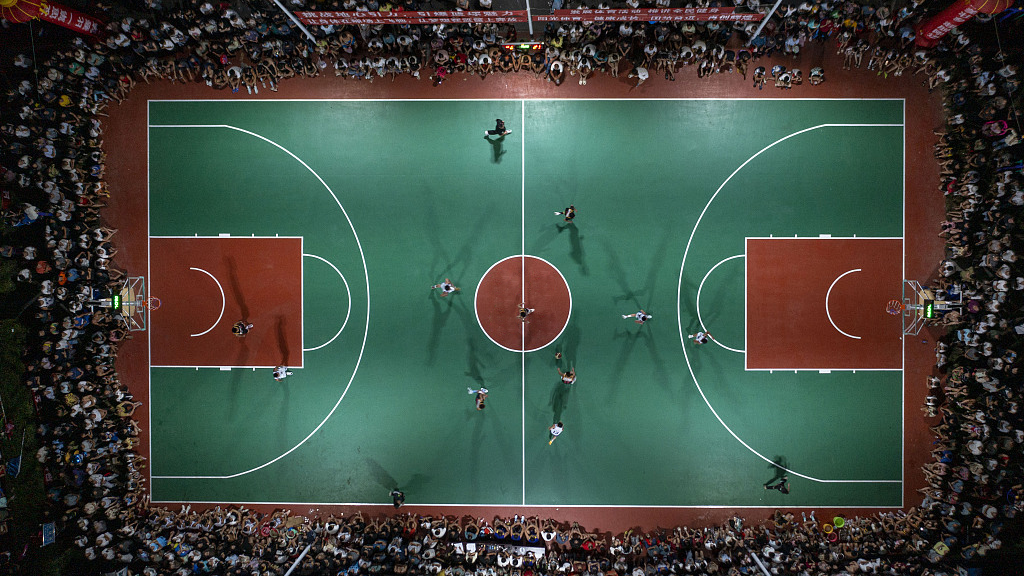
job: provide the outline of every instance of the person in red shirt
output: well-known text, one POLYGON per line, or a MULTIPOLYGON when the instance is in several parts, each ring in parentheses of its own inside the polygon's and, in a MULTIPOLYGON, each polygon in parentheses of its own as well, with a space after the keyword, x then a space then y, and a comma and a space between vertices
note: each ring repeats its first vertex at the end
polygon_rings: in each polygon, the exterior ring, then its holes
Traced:
POLYGON ((447 68, 443 65, 438 65, 434 77, 434 85, 436 86, 441 84, 445 79, 448 74, 447 68))
POLYGON ((822 20, 814 39, 825 40, 831 36, 835 29, 835 22, 830 18, 826 18, 822 20))

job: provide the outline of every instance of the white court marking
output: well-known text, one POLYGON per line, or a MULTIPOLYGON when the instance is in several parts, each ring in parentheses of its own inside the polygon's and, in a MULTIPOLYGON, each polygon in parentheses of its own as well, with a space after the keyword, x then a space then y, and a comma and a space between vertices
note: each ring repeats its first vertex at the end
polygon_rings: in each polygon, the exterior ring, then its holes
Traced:
MULTIPOLYGON (((347 505, 366 506, 384 506, 391 507, 390 503, 382 504, 378 502, 354 503, 328 503, 292 502, 271 502, 249 501, 247 502, 235 502, 239 504, 309 505, 339 505, 343 504, 347 505)), ((565 98, 566 101, 587 101, 589 102, 601 100, 630 101, 689 101, 708 100, 708 98, 618 98, 612 99, 578 98, 565 98)), ((556 504, 552 505, 538 504, 533 504, 533 506, 543 508, 555 508, 559 507, 574 508, 635 508, 635 506, 582 504, 578 505, 574 504, 556 504)), ((653 506, 642 506, 653 508, 699 508, 718 509, 733 508, 736 506, 730 505, 707 505, 695 506, 685 505, 681 506, 671 505, 655 505, 653 506)), ((851 98, 793 98, 787 100, 794 101, 844 101, 851 100, 855 101, 862 100, 891 100, 886 98, 877 99, 851 98)), ((439 503, 430 505, 442 507, 447 506, 485 507, 504 506, 508 503, 484 504, 459 504, 439 503)), ((380 99, 370 98, 358 98, 354 99, 346 98, 337 98, 333 99, 322 99, 323 101, 340 102, 380 102, 380 99)), ((716 98, 716 100, 731 101, 739 100, 748 101, 774 101, 778 98, 772 98, 744 97, 742 98, 716 98)), ((438 98, 431 98, 429 99, 400 99, 391 101, 444 102, 452 101, 452 99, 438 98)), ((507 98, 473 98, 469 99, 458 99, 462 101, 501 101, 510 100, 507 98)), ((310 99, 294 98, 277 100, 283 102, 307 102, 311 101, 310 99)), ((195 99, 188 102, 211 102, 222 103, 223 99, 195 99)), ((697 226, 699 225, 700 219, 698 219, 686 247, 687 254, 697 226)), ((768 506, 755 505, 751 506, 742 506, 745 508, 759 508, 770 509, 778 507, 776 506, 768 506)), ((862 508, 862 506, 833 506, 833 508, 840 509, 853 509, 862 508)), ((194 501, 198 503, 225 504, 223 500, 215 501, 194 501)), ((683 262, 680 272, 680 283, 682 278, 683 270, 686 260, 686 253, 684 253, 683 262)), ((151 102, 180 102, 180 100, 152 100, 151 102)), ((240 102, 247 104, 262 101, 256 100, 241 100, 240 102)), ((535 100, 542 101, 548 99, 537 97, 539 98, 528 98, 523 100, 535 100)), ((815 506, 802 506, 796 505, 791 508, 812 508, 815 506)), ((369 319, 369 304, 367 310, 367 328, 369 319)), ((680 312, 677 297, 677 317, 680 312)), ((239 130, 239 129, 229 126, 222 126, 226 128, 239 130)), ((525 491, 525 468, 524 470, 524 493, 525 491)), ((154 502, 171 502, 169 501, 164 501, 154 500, 154 502)), ((693 374, 692 366, 690 367, 691 377, 693 374)), ((150 144, 147 139, 147 151, 150 144)), ((367 276, 367 289, 369 286, 369 281, 367 276)), ((364 333, 364 347, 366 340, 366 336, 364 333)), ((731 433, 733 432, 726 426, 726 429, 731 433)), ((851 126, 861 126, 860 124, 850 125, 851 126)), ((724 422, 719 418, 719 420, 724 426, 724 422)), ((363 262, 365 271, 365 257, 363 262)), ((684 356, 686 356, 685 346, 684 348, 684 356)), ((689 360, 687 356, 687 363, 689 367, 689 360)), ((362 256, 362 250, 360 245, 360 252, 362 256)), ((187 125, 179 127, 191 127, 187 125)), ((705 208, 706 211, 711 202, 705 208)), ((705 214, 702 211, 701 218, 705 214)), ((704 402, 708 403, 706 397, 704 402)), ((715 413, 713 407, 711 412, 715 413)), ((693 379, 696 385, 696 378, 693 379)), ((891 126, 901 126, 895 124, 891 126)), ((356 237, 357 243, 360 242, 356 237)), ((361 350, 360 357, 363 355, 361 350)), ((717 412, 714 416, 718 417, 717 412)), ((197 477, 200 478, 209 478, 207 477, 197 477)), ((870 126, 865 123, 864 126, 870 126)))
MULTIPOLYGON (((557 335, 544 345, 533 349, 525 350, 518 350, 507 347, 494 340, 487 332, 484 328, 480 319, 478 308, 479 282, 474 295, 474 313, 482 332, 496 345, 511 352, 519 353, 534 352, 542 349, 553 343, 561 336, 568 324, 572 313, 572 297, 571 290, 564 276, 558 268, 546 260, 537 256, 520 254, 509 256, 498 261, 491 265, 483 275, 480 282, 481 283, 495 266, 513 258, 520 258, 524 263, 526 258, 532 258, 545 263, 558 273, 566 287, 569 297, 569 313, 565 323, 557 335)), ((523 341, 525 341, 525 332, 523 332, 523 341)), ((525 343, 520 346, 525 349, 525 343)))
MULTIPOLYGON (((696 307, 699 324, 704 331, 708 332, 701 315, 700 306, 700 295, 705 282, 712 272, 719 266, 725 262, 731 260, 738 258, 744 258, 746 254, 741 254, 729 257, 720 261, 711 268, 705 275, 699 284, 696 299, 696 307)), ((745 350, 730 347, 723 344, 715 337, 712 342, 727 350, 738 353, 745 353, 745 350)))
MULTIPOLYGON (((521 123, 520 127, 521 141, 521 268, 521 302, 525 303, 526 296, 525 291, 525 162, 526 155, 525 146, 525 130, 526 126, 525 117, 525 101, 520 101, 521 107, 521 123)), ((521 437, 522 493, 522 504, 526 506, 526 461, 525 448, 526 444, 525 435, 525 389, 526 385, 525 360, 525 337, 526 325, 523 321, 521 328, 521 437)), ((474 298, 474 312, 476 312, 476 307, 474 298)))
POLYGON ((754 159, 775 146, 793 137, 822 128, 841 127, 902 127, 904 124, 821 124, 791 133, 767 145, 746 160, 729 175, 712 195, 696 220, 686 245, 680 269, 677 287, 677 322, 681 345, 689 372, 697 389, 708 408, 726 431, 750 452, 766 462, 778 467, 795 476, 819 483, 901 483, 903 479, 895 480, 874 480, 820 479, 780 466, 753 448, 735 433, 725 422, 709 401, 699 382, 689 358, 686 345, 687 338, 683 330, 681 296, 683 277, 687 257, 698 228, 705 214, 719 194, 735 175, 754 159))
POLYGON ((836 325, 831 316, 829 308, 829 298, 832 290, 838 281, 846 275, 856 272, 861 272, 863 269, 852 269, 838 276, 831 284, 826 294, 825 303, 825 308, 827 317, 833 328, 845 336, 854 339, 861 339, 861 337, 852 335, 842 330, 836 325))
POLYGON ((194 267, 190 267, 190 270, 199 271, 209 276, 216 284, 220 292, 221 298, 221 309, 216 321, 205 331, 198 333, 191 334, 190 337, 196 337, 204 335, 210 332, 218 325, 222 318, 226 307, 226 299, 224 291, 221 284, 214 275, 207 271, 206 270, 194 267))
MULTIPOLYGON (((336 411, 347 394, 354 380, 363 356, 369 331, 370 309, 370 294, 369 275, 363 250, 358 235, 350 218, 337 196, 323 178, 304 161, 289 150, 277 143, 259 134, 234 126, 222 124, 178 124, 174 125, 149 125, 150 128, 215 128, 232 130, 247 134, 270 144, 284 152, 301 164, 320 182, 332 197, 342 212, 353 234, 363 265, 366 287, 366 315, 363 338, 354 369, 342 393, 335 404, 319 424, 297 444, 269 461, 244 471, 228 475, 152 475, 151 479, 231 479, 255 472, 273 464, 292 453, 304 444, 323 427, 336 411)), ((151 451, 150 471, 153 464, 151 451)))
POLYGON ((312 254, 304 254, 301 256, 314 258, 322 261, 329 265, 341 278, 346 290, 348 305, 345 318, 340 328, 332 338, 326 342, 318 346, 311 348, 304 348, 303 351, 313 351, 325 347, 333 342, 344 330, 349 320, 352 304, 351 293, 346 279, 339 269, 331 262, 319 256, 312 254))

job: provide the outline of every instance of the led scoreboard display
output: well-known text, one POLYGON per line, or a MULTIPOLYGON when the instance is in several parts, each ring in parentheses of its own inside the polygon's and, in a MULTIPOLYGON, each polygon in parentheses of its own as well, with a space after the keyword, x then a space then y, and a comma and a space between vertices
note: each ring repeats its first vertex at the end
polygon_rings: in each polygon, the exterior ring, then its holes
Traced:
POLYGON ((520 43, 512 42, 510 43, 504 43, 501 45, 505 50, 527 52, 536 51, 543 49, 543 44, 539 42, 522 42, 520 43))

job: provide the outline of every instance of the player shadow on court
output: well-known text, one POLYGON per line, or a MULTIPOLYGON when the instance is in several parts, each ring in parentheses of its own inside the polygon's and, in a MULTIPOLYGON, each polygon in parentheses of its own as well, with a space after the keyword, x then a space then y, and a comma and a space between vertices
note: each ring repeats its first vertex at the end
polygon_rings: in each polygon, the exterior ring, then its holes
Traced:
POLYGON ((408 481, 399 483, 377 460, 368 457, 363 459, 374 482, 383 488, 382 494, 397 488, 406 493, 416 493, 429 482, 430 476, 419 473, 414 473, 408 481))
POLYGON ((287 424, 292 416, 290 406, 291 386, 279 386, 280 392, 276 404, 279 416, 276 418, 271 417, 270 421, 281 423, 275 427, 276 429, 276 439, 275 443, 282 446, 289 443, 289 427, 287 424))
MULTIPOLYGON (((649 268, 646 283, 646 287, 653 287, 657 286, 659 272, 664 269, 665 263, 668 261, 666 257, 670 243, 675 239, 667 232, 661 235, 661 240, 656 249, 650 253, 649 268)), ((649 300, 643 310, 651 306, 652 302, 649 300)))
POLYGON ((585 276, 589 275, 589 270, 584 260, 585 256, 582 241, 584 237, 580 235, 578 227, 571 223, 557 225, 558 234, 568 230, 570 234, 569 238, 570 242, 570 256, 580 267, 580 273, 585 276))
POLYGON ((673 394, 678 392, 677 387, 673 386, 672 381, 666 369, 666 365, 663 360, 658 350, 658 342, 656 338, 651 337, 650 330, 645 328, 644 331, 648 350, 651 357, 651 367, 654 373, 655 379, 659 382, 666 393, 673 394))
POLYGON ((615 304, 626 302, 633 304, 628 310, 635 310, 644 309, 639 300, 639 297, 647 293, 647 288, 639 290, 633 290, 629 285, 626 279, 626 274, 619 258, 619 253, 609 241, 602 239, 601 243, 607 255, 607 266, 610 270, 610 274, 618 285, 621 291, 620 295, 611 297, 615 304))
MULTIPOLYGON (((483 429, 487 420, 485 413, 489 410, 479 411, 474 408, 472 403, 467 403, 465 410, 467 424, 472 421, 473 427, 469 437, 468 446, 466 450, 462 452, 460 460, 465 463, 463 478, 469 478, 469 486, 467 498, 471 495, 479 495, 490 486, 481 486, 481 478, 485 476, 481 467, 488 466, 489 462, 481 462, 481 456, 484 443, 478 440, 484 437, 483 429)), ((461 431, 455 432, 455 427, 452 433, 456 435, 451 439, 449 445, 466 445, 466 439, 461 431)), ((492 423, 498 421, 491 418, 492 423)))
POLYGON ((560 382, 555 386, 553 386, 549 403, 553 413, 552 422, 557 422, 561 420, 565 408, 571 391, 571 386, 563 384, 560 382))
POLYGON ((241 284, 238 279, 237 270, 237 265, 233 256, 225 256, 224 261, 225 266, 228 270, 228 277, 230 289, 234 300, 238 303, 240 310, 241 320, 249 321, 249 310, 241 288, 241 284))
MULTIPOLYGON (((608 381, 620 381, 627 364, 633 355, 637 342, 641 340, 651 340, 650 332, 645 326, 632 324, 630 328, 618 328, 613 335, 613 340, 624 340, 624 344, 621 346, 619 355, 614 365, 613 371, 608 381)), ((618 388, 613 386, 607 388, 610 393, 615 392, 618 388)), ((609 395, 608 400, 613 399, 609 395)))
POLYGON ((281 360, 280 365, 289 366, 290 352, 285 326, 286 322, 286 318, 282 315, 279 315, 276 319, 276 329, 278 344, 281 354, 281 360))
POLYGON ((430 336, 428 339, 427 348, 428 355, 427 362, 428 365, 433 365, 436 359, 436 354, 443 338, 443 330, 445 325, 448 321, 455 303, 455 296, 451 295, 443 298, 436 294, 436 291, 432 290, 428 296, 431 301, 433 309, 433 317, 430 336))
POLYGON ((487 379, 483 372, 482 367, 489 366, 494 366, 497 360, 496 348, 488 346, 481 349, 479 345, 482 341, 479 326, 475 313, 467 307, 460 307, 456 309, 464 327, 465 333, 469 335, 466 339, 467 361, 467 368, 464 374, 476 382, 478 388, 485 385, 487 379))
POLYGON ((620 376, 625 367, 625 363, 629 361, 633 355, 637 342, 644 342, 651 358, 649 365, 653 371, 656 379, 667 392, 672 393, 678 392, 666 370, 666 365, 661 356, 658 346, 658 340, 653 337, 650 326, 642 325, 637 326, 634 322, 632 327, 617 329, 613 336, 614 339, 622 339, 626 340, 626 346, 622 348, 619 359, 616 363, 614 376, 615 380, 620 376))
POLYGON ((404 492, 416 493, 428 483, 431 477, 421 473, 414 473, 409 480, 398 484, 404 492))
MULTIPOLYGON (((470 241, 463 244, 453 257, 449 251, 450 244, 446 242, 445 235, 430 231, 427 235, 431 245, 434 256, 430 269, 435 272, 431 277, 439 280, 447 277, 452 279, 457 285, 471 262, 473 250, 477 247, 478 242, 470 241)), ((438 204, 435 200, 434 189, 428 187, 422 189, 421 193, 428 200, 423 203, 424 216, 423 221, 434 227, 440 222, 446 222, 451 215, 439 215, 435 209, 438 204)), ((490 223, 491 215, 488 211, 480 211, 480 214, 466 238, 479 238, 484 236, 490 223)))
POLYGON ((789 468, 787 459, 782 455, 777 455, 768 467, 773 473, 772 478, 765 483, 766 485, 775 483, 787 475, 785 468, 789 468))
POLYGON ((496 164, 500 163, 503 155, 507 152, 503 147, 505 136, 500 136, 493 140, 485 135, 485 140, 491 145, 493 154, 492 158, 492 162, 496 164))
POLYGON ((690 318, 690 322, 686 325, 685 332, 688 334, 694 334, 699 331, 703 331, 704 330, 700 323, 700 322, 696 315, 696 312, 694 311, 690 318))
POLYGON ((436 234, 433 230, 439 222, 445 222, 435 209, 439 202, 436 189, 431 186, 421 185, 415 194, 423 199, 420 208, 422 212, 422 220, 427 226, 426 236, 431 245, 433 257, 433 261, 430 267, 436 273, 431 277, 431 281, 436 281, 446 277, 450 277, 453 273, 450 269, 455 262, 450 256, 447 243, 443 242, 444 236, 440 234, 436 234), (441 274, 440 279, 437 274, 441 274))
POLYGON ((363 457, 370 475, 375 482, 383 488, 389 491, 399 486, 395 479, 380 463, 373 459, 368 457, 363 457))
MULTIPOLYGON (((568 371, 575 366, 578 359, 578 352, 580 336, 580 330, 575 322, 571 322, 565 328, 560 342, 555 345, 555 352, 561 354, 561 359, 555 359, 556 367, 563 371, 568 371)), ((573 385, 566 385, 559 382, 552 390, 549 404, 553 412, 553 422, 560 421, 568 400, 573 385)))
POLYGON ((680 287, 680 297, 679 302, 681 307, 680 313, 691 319, 686 332, 690 335, 700 328, 697 312, 697 306, 696 295, 698 286, 685 280, 680 287), (684 295, 692 295, 689 297, 684 297, 684 295))
MULTIPOLYGON (((560 232, 557 228, 552 229, 546 221, 545 223, 535 226, 535 230, 531 232, 527 231, 528 237, 533 239, 530 244, 531 253, 538 254, 543 253, 548 246, 557 238, 560 232)), ((533 221, 531 224, 535 224, 533 221)))
POLYGON ((479 350, 476 341, 472 336, 467 339, 467 371, 464 373, 478 384, 478 388, 484 384, 484 378, 480 369, 483 364, 479 357, 479 350))
MULTIPOLYGON (((229 392, 228 396, 229 400, 225 416, 228 421, 232 421, 235 414, 235 409, 239 405, 240 393, 242 389, 242 380, 247 372, 240 369, 234 369, 230 371, 229 383, 229 392)), ((247 362, 250 352, 245 338, 238 338, 240 346, 238 353, 234 362, 234 366, 244 366, 247 362)))
POLYGON ((634 290, 627 279, 627 275, 622 265, 617 247, 604 238, 600 242, 607 255, 607 268, 622 292, 611 297, 614 304, 630 303, 629 311, 638 310, 647 310, 651 304, 651 298, 648 294, 650 287, 657 286, 658 276, 664 262, 671 239, 666 233, 651 257, 645 288, 634 290), (643 295, 648 297, 646 303, 642 303, 640 299, 643 295))
MULTIPOLYGON (((562 354, 563 361, 565 364, 574 366, 578 360, 578 352, 580 336, 580 329, 574 320, 571 320, 564 330, 562 336, 561 341, 555 346, 555 352, 562 354)), ((556 360, 556 364, 561 366, 560 362, 556 360)))

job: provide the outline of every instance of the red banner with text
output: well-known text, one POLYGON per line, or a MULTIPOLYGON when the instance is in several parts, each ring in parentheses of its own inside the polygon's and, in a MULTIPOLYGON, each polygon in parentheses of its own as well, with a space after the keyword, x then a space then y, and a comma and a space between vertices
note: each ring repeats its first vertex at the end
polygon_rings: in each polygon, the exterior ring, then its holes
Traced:
POLYGON ((557 10, 551 15, 535 15, 533 19, 540 22, 555 21, 593 21, 597 22, 606 21, 614 22, 629 21, 654 21, 661 22, 684 21, 759 21, 764 18, 764 14, 758 13, 736 13, 733 7, 718 8, 678 8, 656 9, 610 9, 606 10, 574 9, 557 10))
POLYGON ((48 2, 40 4, 38 19, 48 22, 82 33, 95 36, 99 34, 104 24, 99 19, 89 16, 78 11, 61 5, 48 2))
MULTIPOLYGON (((383 12, 361 11, 301 11, 295 13, 301 22, 308 25, 382 24, 437 24, 526 22, 529 18, 525 10, 496 10, 492 11, 405 11, 383 12)), ((630 21, 658 21, 662 22, 685 21, 761 21, 765 14, 757 13, 736 13, 733 7, 719 8, 620 9, 599 10, 581 9, 556 10, 553 15, 533 15, 533 20, 541 22, 554 21, 607 21, 611 22, 630 21)))
POLYGON ((450 24, 473 23, 505 23, 526 22, 528 19, 526 10, 495 10, 493 11, 403 11, 383 12, 361 11, 300 11, 294 13, 303 24, 312 25, 381 24, 450 24))

